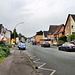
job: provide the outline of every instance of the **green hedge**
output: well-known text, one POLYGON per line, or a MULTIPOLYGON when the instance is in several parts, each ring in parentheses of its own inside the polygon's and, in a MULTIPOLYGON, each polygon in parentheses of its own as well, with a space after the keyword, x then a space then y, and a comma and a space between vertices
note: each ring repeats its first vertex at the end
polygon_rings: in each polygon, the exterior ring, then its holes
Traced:
POLYGON ((58 40, 62 40, 63 42, 67 42, 67 37, 64 35, 63 35, 59 37, 58 40))
POLYGON ((63 43, 64 45, 64 41, 60 40, 58 40, 57 45, 58 46, 62 45, 63 43))
POLYGON ((10 54, 10 50, 8 46, 5 42, 1 41, 0 42, 0 55, 2 55, 2 57, 6 57, 10 54))

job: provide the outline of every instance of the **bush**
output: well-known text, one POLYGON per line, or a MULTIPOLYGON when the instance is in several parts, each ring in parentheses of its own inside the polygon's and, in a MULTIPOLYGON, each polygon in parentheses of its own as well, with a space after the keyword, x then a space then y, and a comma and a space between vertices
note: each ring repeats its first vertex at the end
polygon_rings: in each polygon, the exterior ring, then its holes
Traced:
POLYGON ((0 48, 0 55, 2 55, 2 57, 6 57, 6 53, 3 51, 1 47, 0 48))
POLYGON ((2 56, 3 57, 7 57, 9 55, 10 51, 9 47, 8 46, 5 42, 1 41, 0 42, 0 53, 2 56))
POLYGON ((63 43, 64 45, 64 41, 60 40, 58 40, 57 45, 58 46, 62 45, 63 43))
POLYGON ((12 48, 12 45, 6 45, 10 48, 12 48))
POLYGON ((7 47, 6 43, 5 42, 1 40, 0 43, 0 47, 7 47))
POLYGON ((63 42, 67 42, 67 37, 64 35, 63 35, 59 37, 58 40, 62 40, 63 42))
POLYGON ((67 38, 68 42, 69 41, 75 40, 75 34, 71 35, 70 34, 67 38))

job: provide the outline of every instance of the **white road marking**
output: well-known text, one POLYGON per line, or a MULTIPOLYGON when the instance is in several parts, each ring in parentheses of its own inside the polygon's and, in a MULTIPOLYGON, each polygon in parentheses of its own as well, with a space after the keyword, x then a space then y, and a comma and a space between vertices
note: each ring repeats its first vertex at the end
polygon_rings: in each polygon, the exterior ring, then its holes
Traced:
POLYGON ((40 60, 41 59, 38 59, 36 60, 32 62, 36 62, 40 60))
POLYGON ((34 56, 30 57, 30 59, 32 59, 36 57, 37 56, 34 56))
POLYGON ((56 70, 44 68, 40 68, 40 69, 45 70, 51 71, 53 72, 49 75, 53 75, 56 71, 56 70))
POLYGON ((33 56, 33 54, 29 54, 28 56, 31 57, 29 56, 33 56))
MULTIPOLYGON (((42 65, 37 68, 44 70, 52 71, 50 75, 53 75, 56 71, 56 70, 44 68, 41 68, 45 65, 47 64, 45 63, 42 64, 42 65)), ((33 56, 33 54, 26 52, 26 55, 27 53, 29 57, 33 59, 34 58, 37 56, 33 56)), ((41 62, 37 62, 41 59, 38 59, 32 62, 39 63, 43 63, 41 62)), ((30 59, 29 58, 29 60, 30 60, 30 59)))
POLYGON ((40 68, 42 67, 47 64, 45 63, 43 64, 42 65, 37 68, 40 68))
POLYGON ((57 70, 53 70, 53 72, 49 75, 53 75, 56 71, 57 70))

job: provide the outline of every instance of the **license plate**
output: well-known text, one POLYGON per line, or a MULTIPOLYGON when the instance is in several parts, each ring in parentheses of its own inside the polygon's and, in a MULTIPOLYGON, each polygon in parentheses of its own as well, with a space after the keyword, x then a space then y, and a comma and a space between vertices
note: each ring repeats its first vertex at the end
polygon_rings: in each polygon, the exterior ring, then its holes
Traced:
POLYGON ((75 48, 74 46, 73 48, 75 48))

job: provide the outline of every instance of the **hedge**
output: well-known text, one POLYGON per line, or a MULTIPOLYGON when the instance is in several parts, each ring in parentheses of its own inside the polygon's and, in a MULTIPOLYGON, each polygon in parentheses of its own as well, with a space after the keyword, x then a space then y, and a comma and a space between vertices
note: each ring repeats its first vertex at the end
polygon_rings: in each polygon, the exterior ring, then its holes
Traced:
POLYGON ((9 47, 8 46, 4 41, 0 41, 0 55, 2 55, 2 57, 7 57, 9 55, 10 51, 9 47))
POLYGON ((67 37, 64 35, 63 35, 59 37, 58 40, 63 40, 61 41, 67 42, 67 37))

